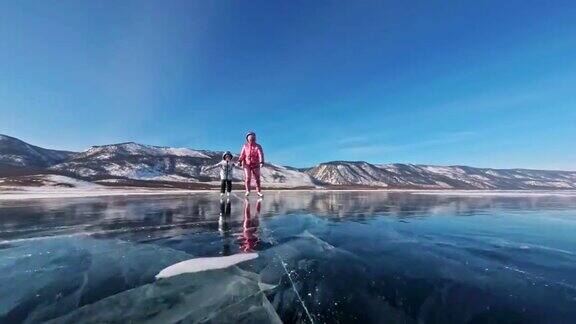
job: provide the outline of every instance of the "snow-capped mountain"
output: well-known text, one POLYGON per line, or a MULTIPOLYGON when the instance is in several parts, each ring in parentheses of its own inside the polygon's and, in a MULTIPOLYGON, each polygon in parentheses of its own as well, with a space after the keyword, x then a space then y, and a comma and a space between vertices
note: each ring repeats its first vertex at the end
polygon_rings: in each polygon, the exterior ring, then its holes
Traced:
POLYGON ((0 134, 0 168, 44 168, 65 160, 74 154, 74 152, 63 151, 46 149, 31 145, 16 138, 0 134))
MULTIPOLYGON (((132 142, 92 147, 86 151, 78 153, 45 149, 31 145, 12 137, 0 135, 0 176, 12 175, 14 169, 22 171, 18 175, 51 174, 62 175, 86 181, 107 185, 133 184, 151 186, 169 186, 176 184, 187 187, 208 188, 218 184, 219 170, 214 165, 220 161, 223 152, 143 145, 132 142)), ((293 188, 300 187, 359 188, 460 189, 576 189, 576 171, 552 171, 517 169, 499 169, 477 168, 462 166, 439 166, 404 164, 390 164, 376 165, 361 161, 334 161, 320 164, 311 168, 301 169, 267 163, 261 171, 263 185, 267 187, 293 188)), ((233 175, 237 183, 243 179, 243 171, 239 168, 234 168, 233 175)))
POLYGON ((321 164, 305 171, 316 180, 326 185, 347 186, 361 185, 368 186, 399 188, 446 189, 576 189, 576 172, 515 169, 499 169, 477 168, 462 166, 439 166, 404 164, 393 164, 375 165, 364 162, 357 162, 335 161, 321 164))
POLYGON ((135 143, 121 143, 112 145, 94 146, 84 152, 73 155, 64 162, 51 166, 50 170, 71 174, 83 178, 94 180, 98 180, 110 178, 124 178, 138 180, 179 181, 195 181, 200 174, 201 167, 210 163, 211 157, 199 151, 143 145, 135 143))
MULTIPOLYGON (((64 162, 51 166, 50 170, 76 176, 85 179, 101 181, 107 179, 125 179, 151 181, 161 181, 193 183, 219 181, 219 169, 212 167, 221 160, 223 152, 194 150, 183 148, 160 147, 133 143, 122 143, 113 145, 95 146, 86 151, 72 156, 64 162)), ((312 186, 312 179, 306 174, 283 167, 267 163, 262 170, 262 182, 268 186, 285 187, 312 186)), ((236 168, 233 172, 234 178, 239 182, 243 177, 241 168, 236 168)))
POLYGON ((77 154, 74 158, 79 159, 93 158, 100 159, 107 159, 131 156, 169 156, 188 157, 209 158, 209 156, 201 152, 185 148, 180 148, 162 147, 138 144, 133 142, 126 143, 122 143, 112 145, 94 146, 85 152, 77 154))
POLYGON ((369 186, 388 187, 390 183, 389 174, 384 170, 366 162, 359 161, 357 162, 334 161, 321 164, 308 170, 307 173, 319 183, 333 185, 360 185, 369 186))

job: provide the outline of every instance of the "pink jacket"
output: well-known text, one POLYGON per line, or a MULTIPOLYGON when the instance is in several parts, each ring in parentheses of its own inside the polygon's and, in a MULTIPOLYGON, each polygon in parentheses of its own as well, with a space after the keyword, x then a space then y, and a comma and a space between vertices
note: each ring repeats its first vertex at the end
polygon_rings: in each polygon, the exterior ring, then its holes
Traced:
POLYGON ((264 163, 264 156, 263 151, 261 146, 255 142, 253 144, 247 143, 244 144, 241 150, 240 156, 238 161, 243 163, 244 166, 249 166, 254 167, 259 166, 260 163, 264 163))

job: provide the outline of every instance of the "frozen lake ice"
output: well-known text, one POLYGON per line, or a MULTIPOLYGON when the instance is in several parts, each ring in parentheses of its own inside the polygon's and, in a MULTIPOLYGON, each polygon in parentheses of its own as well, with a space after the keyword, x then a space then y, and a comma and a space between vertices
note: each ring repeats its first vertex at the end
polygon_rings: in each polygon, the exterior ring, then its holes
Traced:
POLYGON ((186 323, 207 322, 363 323, 530 322, 575 323, 576 316, 576 195, 474 195, 442 193, 378 192, 315 192, 280 191, 268 192, 264 200, 246 199, 237 194, 222 203, 216 194, 208 192, 174 196, 105 197, 0 201, 0 323, 32 323, 50 321, 57 323, 106 322, 186 323))

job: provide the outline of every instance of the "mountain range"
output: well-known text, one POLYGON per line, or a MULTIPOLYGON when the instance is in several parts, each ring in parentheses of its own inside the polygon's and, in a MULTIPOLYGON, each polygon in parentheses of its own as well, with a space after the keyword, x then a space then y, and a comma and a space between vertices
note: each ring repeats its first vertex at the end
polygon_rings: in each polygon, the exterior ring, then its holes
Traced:
MULTIPOLYGON (((210 167, 221 160, 222 151, 199 150, 145 145, 132 142, 98 146, 94 146, 83 152, 75 152, 47 149, 32 145, 13 137, 0 134, 0 174, 4 183, 33 185, 30 179, 37 179, 39 175, 59 175, 102 185, 189 188, 211 188, 219 184, 218 169, 210 167)), ((465 166, 441 166, 406 164, 373 164, 362 161, 331 161, 308 168, 296 168, 266 163, 261 172, 263 185, 269 188, 319 188, 342 189, 367 188, 412 189, 454 189, 501 190, 576 189, 576 171, 477 168, 465 166)), ((232 172, 238 187, 244 175, 239 167, 232 172)))

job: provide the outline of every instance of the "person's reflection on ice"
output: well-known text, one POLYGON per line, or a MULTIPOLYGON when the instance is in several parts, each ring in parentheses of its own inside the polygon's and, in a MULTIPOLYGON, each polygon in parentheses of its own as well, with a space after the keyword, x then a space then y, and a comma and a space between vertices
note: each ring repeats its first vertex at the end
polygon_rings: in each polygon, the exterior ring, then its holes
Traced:
POLYGON ((225 256, 231 255, 231 240, 229 219, 231 214, 231 200, 220 200, 220 215, 218 225, 219 225, 218 229, 220 234, 222 238, 222 255, 225 256))
POLYGON ((244 212, 244 216, 240 249, 244 252, 251 252, 257 249, 259 242, 258 232, 259 224, 259 217, 261 206, 261 198, 257 201, 254 215, 252 215, 251 210, 251 205, 249 200, 245 198, 244 212))

